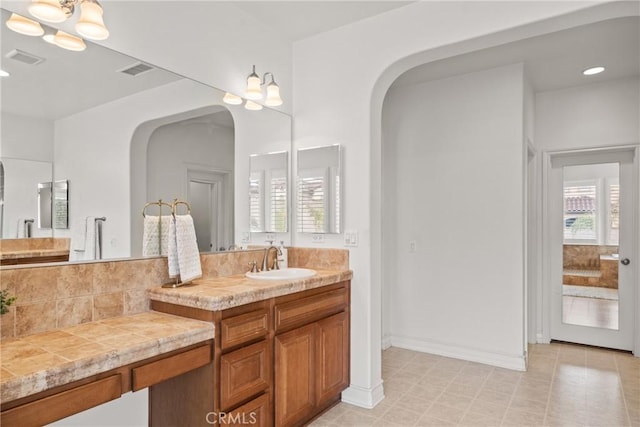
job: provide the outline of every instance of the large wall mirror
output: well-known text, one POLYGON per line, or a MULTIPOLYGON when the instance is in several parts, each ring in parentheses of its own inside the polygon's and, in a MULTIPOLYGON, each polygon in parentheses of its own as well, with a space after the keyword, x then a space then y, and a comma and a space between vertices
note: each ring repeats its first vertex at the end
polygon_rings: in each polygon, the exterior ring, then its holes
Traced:
POLYGON ((83 52, 67 51, 45 42, 40 38, 17 34, 4 26, 11 13, 2 8, 2 69, 10 73, 10 77, 0 79, 2 134, 0 156, 5 168, 5 200, 3 216, 3 238, 17 238, 16 223, 21 218, 37 218, 38 183, 68 180, 68 228, 36 229, 36 236, 72 238, 74 224, 92 217, 106 218, 102 225, 102 257, 108 260, 142 256, 143 208, 147 202, 178 199, 191 202, 201 251, 219 251, 242 243, 240 237, 250 232, 249 190, 245 184, 249 171, 249 155, 258 152, 288 151, 291 147, 291 117, 267 107, 261 111, 249 111, 239 106, 226 106, 222 101, 224 92, 90 42, 83 52), (21 193, 26 199, 20 206, 7 202, 10 194, 21 193), (13 184, 33 188, 24 191, 13 184), (198 212, 204 212, 208 218, 202 219, 198 212))
POLYGON ((343 209, 342 194, 341 148, 340 144, 306 149, 298 149, 297 154, 297 231, 301 233, 342 233, 342 213, 343 209))

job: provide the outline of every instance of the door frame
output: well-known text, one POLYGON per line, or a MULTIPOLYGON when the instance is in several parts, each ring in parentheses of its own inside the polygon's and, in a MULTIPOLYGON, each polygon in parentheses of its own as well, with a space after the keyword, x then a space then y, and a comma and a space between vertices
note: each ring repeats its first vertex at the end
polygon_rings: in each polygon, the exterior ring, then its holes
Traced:
POLYGON ((632 164, 632 187, 630 192, 632 200, 630 204, 632 210, 630 214, 631 222, 629 226, 632 236, 636 236, 629 249, 629 257, 633 260, 630 265, 633 287, 632 293, 634 315, 633 328, 633 353, 636 357, 640 357, 640 286, 639 282, 640 262, 638 258, 640 251, 640 170, 639 164, 640 145, 634 145, 554 151, 544 151, 542 161, 542 198, 541 202, 542 232, 542 240, 541 244, 542 254, 542 272, 541 277, 537 284, 538 291, 542 297, 538 300, 542 303, 541 312, 541 336, 539 342, 546 343, 551 342, 552 274, 552 255, 553 251, 551 246, 552 220, 549 207, 550 180, 553 158, 586 156, 597 154, 605 156, 609 155, 614 156, 621 152, 631 152, 633 157, 632 164))
POLYGON ((235 205, 233 172, 230 170, 210 167, 205 165, 186 163, 184 172, 185 176, 184 187, 184 193, 189 199, 189 182, 192 180, 212 184, 218 183, 219 187, 218 202, 221 202, 222 217, 217 217, 215 226, 218 231, 218 239, 223 241, 226 247, 234 243, 234 215, 235 205), (209 178, 216 177, 213 179, 209 178))

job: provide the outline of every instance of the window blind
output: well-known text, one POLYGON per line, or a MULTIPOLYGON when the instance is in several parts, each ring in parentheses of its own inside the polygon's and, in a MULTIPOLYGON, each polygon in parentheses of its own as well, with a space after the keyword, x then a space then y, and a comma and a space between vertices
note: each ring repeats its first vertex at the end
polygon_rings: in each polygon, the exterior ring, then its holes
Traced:
POLYGON ((324 174, 310 174, 307 176, 301 176, 298 180, 298 232, 313 233, 325 232, 326 226, 326 207, 327 203, 326 196, 326 178, 324 174))
POLYGON ((287 232, 287 180, 286 176, 272 176, 270 186, 270 227, 269 231, 276 232, 287 232))
POLYGON ((264 230, 263 221, 264 215, 263 217, 262 188, 262 173, 251 173, 249 185, 250 219, 250 232, 260 232, 264 230))

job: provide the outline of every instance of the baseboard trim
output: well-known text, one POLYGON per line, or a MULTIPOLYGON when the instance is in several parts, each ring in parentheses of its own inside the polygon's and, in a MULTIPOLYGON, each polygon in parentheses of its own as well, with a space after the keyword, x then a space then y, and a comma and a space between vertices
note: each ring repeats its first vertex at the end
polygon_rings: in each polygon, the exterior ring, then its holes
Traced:
POLYGON ((524 355, 511 355, 489 352, 482 350, 431 341, 417 340, 419 339, 397 336, 391 336, 391 345, 397 347, 459 359, 480 363, 513 370, 526 371, 526 361, 524 355))
POLYGON ((391 347, 392 344, 391 337, 390 335, 385 335, 382 339, 382 343, 381 343, 383 351, 384 350, 388 348, 391 347))
POLYGON ((373 408, 384 399, 383 381, 379 381, 381 382, 372 388, 366 388, 354 385, 352 385, 342 392, 342 402, 343 402, 367 409, 371 409, 373 408))

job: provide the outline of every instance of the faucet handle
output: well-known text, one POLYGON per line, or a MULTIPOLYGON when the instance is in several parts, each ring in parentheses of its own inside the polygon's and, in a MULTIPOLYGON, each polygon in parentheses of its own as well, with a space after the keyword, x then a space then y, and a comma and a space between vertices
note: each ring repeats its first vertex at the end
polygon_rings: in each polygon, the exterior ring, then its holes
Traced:
POLYGON ((259 272, 256 261, 253 261, 248 264, 250 268, 249 272, 255 273, 259 272))

